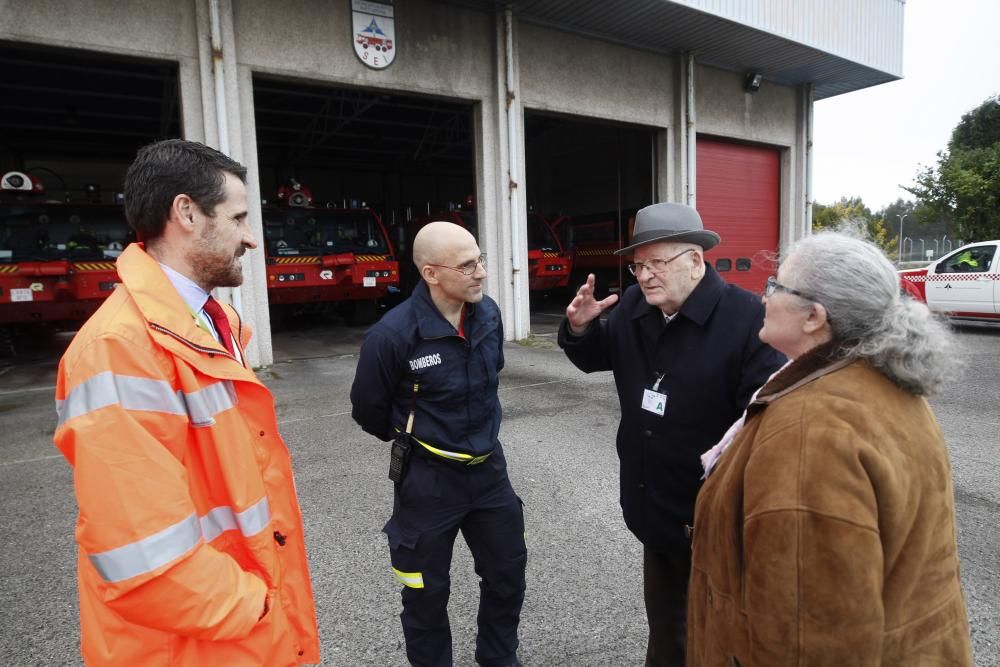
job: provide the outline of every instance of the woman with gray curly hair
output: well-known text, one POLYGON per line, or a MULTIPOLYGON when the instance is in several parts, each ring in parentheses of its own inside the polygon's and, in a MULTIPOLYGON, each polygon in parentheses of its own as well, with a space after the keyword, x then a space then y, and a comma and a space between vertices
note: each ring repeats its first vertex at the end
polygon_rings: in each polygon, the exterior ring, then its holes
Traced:
POLYGON ((939 386, 949 365, 950 332, 924 305, 900 295, 897 273, 874 245, 842 234, 825 232, 798 241, 764 291, 766 315, 759 337, 792 359, 760 389, 744 415, 703 459, 707 475, 696 504, 688 620, 688 665, 883 665, 928 664, 972 665, 967 615, 959 574, 951 468, 943 436, 925 397, 939 386))

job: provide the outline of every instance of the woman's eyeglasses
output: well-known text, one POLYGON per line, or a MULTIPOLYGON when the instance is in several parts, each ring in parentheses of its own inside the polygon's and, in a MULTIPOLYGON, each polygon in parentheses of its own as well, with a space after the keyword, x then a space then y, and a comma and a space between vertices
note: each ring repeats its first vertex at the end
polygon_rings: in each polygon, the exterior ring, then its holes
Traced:
POLYGON ((812 301, 813 299, 798 291, 778 283, 775 276, 771 276, 767 279, 764 291, 764 296, 769 298, 773 295, 775 291, 780 291, 795 295, 812 301))
POLYGON ((777 291, 785 292, 794 295, 818 305, 822 306, 826 312, 826 318, 828 323, 832 323, 832 319, 828 311, 822 303, 812 297, 805 294, 797 290, 778 283, 775 276, 772 276, 767 279, 763 294, 765 298, 769 298, 777 291))

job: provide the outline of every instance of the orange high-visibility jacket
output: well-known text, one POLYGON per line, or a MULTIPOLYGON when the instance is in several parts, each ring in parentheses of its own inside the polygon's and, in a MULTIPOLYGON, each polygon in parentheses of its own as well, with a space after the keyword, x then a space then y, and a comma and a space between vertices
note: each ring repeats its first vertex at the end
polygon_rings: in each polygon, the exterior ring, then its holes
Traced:
MULTIPOLYGON (((56 391, 58 421, 54 441, 74 469, 79 514, 77 529, 82 654, 87 665, 289 665, 319 662, 318 633, 301 518, 288 451, 278 432, 273 397, 254 375, 201 328, 156 261, 134 243, 119 256, 117 267, 122 283, 78 333, 60 363, 56 391), (261 619, 266 597, 270 609, 261 619)), ((227 307, 232 329, 243 348, 250 339, 249 328, 227 307)))

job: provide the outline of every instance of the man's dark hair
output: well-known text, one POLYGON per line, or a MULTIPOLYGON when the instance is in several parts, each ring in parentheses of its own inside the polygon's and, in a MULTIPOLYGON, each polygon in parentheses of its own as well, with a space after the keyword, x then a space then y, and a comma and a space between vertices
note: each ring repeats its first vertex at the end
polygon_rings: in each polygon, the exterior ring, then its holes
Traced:
POLYGON ((124 186, 125 212, 128 222, 141 242, 149 242, 162 235, 173 202, 177 195, 186 194, 209 216, 214 215, 214 207, 224 199, 225 173, 230 173, 246 183, 246 168, 222 153, 203 144, 179 139, 171 139, 153 143, 141 148, 126 175, 124 186))

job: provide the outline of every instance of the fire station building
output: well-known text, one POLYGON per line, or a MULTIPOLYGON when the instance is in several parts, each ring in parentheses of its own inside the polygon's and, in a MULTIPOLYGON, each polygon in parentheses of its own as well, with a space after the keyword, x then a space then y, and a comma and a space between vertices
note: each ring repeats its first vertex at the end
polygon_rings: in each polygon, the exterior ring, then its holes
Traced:
MULTIPOLYGON (((368 207, 379 214, 394 244, 405 246, 404 224, 443 211, 474 211, 477 237, 490 262, 487 291, 500 305, 509 339, 529 334, 529 220, 535 215, 578 220, 577 241, 611 220, 619 242, 628 234, 628 218, 639 207, 664 200, 693 204, 724 242, 707 256, 725 279, 759 288, 768 272, 758 259, 810 230, 813 105, 817 101, 901 77, 904 0, 364 0, 179 0, 175 2, 91 0, 83 2, 5 2, 0 29, 0 173, 16 169, 34 174, 51 189, 102 191, 113 197, 137 148, 156 139, 178 136, 211 144, 247 166, 251 224, 263 236, 261 201, 273 204, 279 188, 293 181, 309 188, 314 200, 347 209, 368 207)), ((256 366, 272 363, 265 255, 256 251, 245 256, 245 284, 227 296, 257 331, 250 357, 256 366)))

